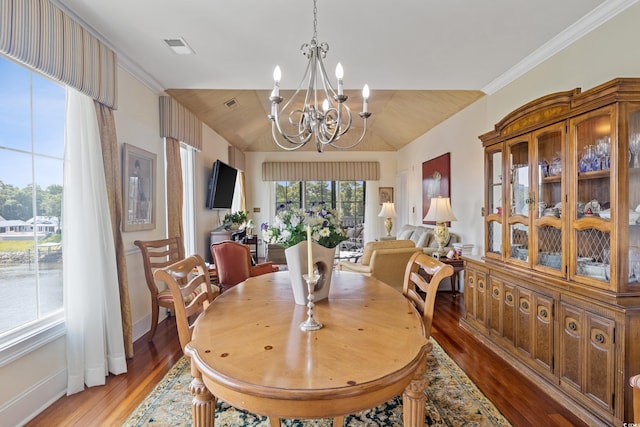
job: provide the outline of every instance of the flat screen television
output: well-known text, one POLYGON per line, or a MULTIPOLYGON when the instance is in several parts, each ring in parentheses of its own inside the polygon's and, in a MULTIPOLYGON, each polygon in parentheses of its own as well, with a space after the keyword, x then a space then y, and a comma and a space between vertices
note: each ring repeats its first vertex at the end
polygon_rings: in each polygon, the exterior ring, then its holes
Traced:
POLYGON ((209 180, 207 193, 206 206, 209 209, 231 209, 236 182, 237 173, 236 169, 216 159, 213 165, 211 176, 209 180))

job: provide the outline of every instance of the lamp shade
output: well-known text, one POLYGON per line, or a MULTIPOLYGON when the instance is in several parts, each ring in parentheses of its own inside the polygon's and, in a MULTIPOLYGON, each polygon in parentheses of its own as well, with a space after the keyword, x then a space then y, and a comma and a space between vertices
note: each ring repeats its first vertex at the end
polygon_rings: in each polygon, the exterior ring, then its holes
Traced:
POLYGON ((395 210, 394 203, 390 202, 386 202, 384 203, 383 203, 382 207, 378 215, 378 217, 389 218, 395 218, 397 215, 395 210))
POLYGON ((435 198, 431 198, 430 206, 426 216, 423 219, 423 221, 429 221, 442 222, 457 221, 457 219, 453 213, 451 207, 450 202, 450 198, 439 197, 435 198))

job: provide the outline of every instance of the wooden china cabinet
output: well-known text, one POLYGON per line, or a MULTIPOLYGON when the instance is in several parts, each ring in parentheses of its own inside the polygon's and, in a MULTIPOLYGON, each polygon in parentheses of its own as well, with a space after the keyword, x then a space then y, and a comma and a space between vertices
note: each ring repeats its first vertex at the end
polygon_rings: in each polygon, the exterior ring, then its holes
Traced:
POLYGON ((579 89, 548 95, 527 104, 507 115, 492 131, 480 136, 485 152, 485 254, 481 257, 466 257, 465 292, 466 311, 461 323, 498 351, 508 363, 518 367, 530 378, 592 425, 617 425, 632 421, 632 392, 627 379, 640 371, 640 80, 621 77, 584 92, 579 89))

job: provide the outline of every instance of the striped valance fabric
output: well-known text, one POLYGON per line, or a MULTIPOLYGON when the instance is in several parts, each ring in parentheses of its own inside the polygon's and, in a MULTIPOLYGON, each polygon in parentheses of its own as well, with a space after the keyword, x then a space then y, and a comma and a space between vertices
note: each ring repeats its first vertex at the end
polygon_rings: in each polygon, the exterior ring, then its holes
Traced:
POLYGON ((117 108, 117 89, 116 75, 117 55, 80 25, 47 0, 0 0, 0 52, 74 88, 113 109, 117 108))
POLYGON ((371 161, 369 162, 264 162, 262 165, 262 177, 263 181, 300 181, 333 180, 347 181, 354 180, 379 180, 380 172, 380 167, 379 162, 371 161))
POLYGON ((183 142, 199 150, 202 150, 202 122, 192 113, 170 96, 160 96, 160 136, 173 138, 183 142))

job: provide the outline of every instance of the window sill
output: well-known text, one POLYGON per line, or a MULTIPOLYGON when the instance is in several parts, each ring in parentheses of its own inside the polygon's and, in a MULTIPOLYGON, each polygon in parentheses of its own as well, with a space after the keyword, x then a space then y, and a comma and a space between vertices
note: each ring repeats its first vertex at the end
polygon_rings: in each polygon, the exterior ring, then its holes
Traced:
POLYGON ((22 328, 13 332, 10 332, 0 338, 0 368, 49 343, 65 335, 66 329, 63 315, 61 314, 53 316, 34 323, 27 328, 22 328))

